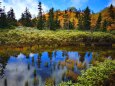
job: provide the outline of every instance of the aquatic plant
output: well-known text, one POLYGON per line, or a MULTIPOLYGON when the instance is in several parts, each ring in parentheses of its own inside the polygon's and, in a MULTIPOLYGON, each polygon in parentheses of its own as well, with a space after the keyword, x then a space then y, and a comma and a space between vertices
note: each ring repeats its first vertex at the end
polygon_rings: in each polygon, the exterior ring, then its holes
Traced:
POLYGON ((104 85, 104 81, 107 79, 109 79, 110 74, 111 76, 112 71, 115 71, 115 60, 106 60, 103 62, 99 63, 95 66, 90 67, 90 68, 85 71, 82 72, 81 76, 78 76, 77 80, 78 78, 77 83, 68 82, 63 82, 58 86, 67 86, 68 84, 69 83, 72 85, 70 86, 85 86, 83 85, 88 86, 101 86, 99 85, 103 86, 104 85))
POLYGON ((55 80, 51 78, 47 78, 45 81, 45 86, 55 86, 55 80))
POLYGON ((104 63, 99 63, 96 67, 92 67, 87 70, 85 71, 87 72, 82 72, 82 76, 78 77, 78 81, 81 85, 82 84, 89 86, 89 85, 94 86, 98 86, 103 84, 105 82, 103 82, 107 77, 108 79, 109 74, 113 71, 115 70, 115 60, 113 61, 109 60, 105 60, 104 63))

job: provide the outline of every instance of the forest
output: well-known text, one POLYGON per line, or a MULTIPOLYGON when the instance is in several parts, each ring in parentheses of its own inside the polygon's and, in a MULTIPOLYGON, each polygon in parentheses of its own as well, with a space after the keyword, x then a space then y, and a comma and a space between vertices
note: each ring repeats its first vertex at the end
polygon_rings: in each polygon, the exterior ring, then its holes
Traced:
POLYGON ((101 31, 110 31, 114 30, 115 26, 115 8, 111 3, 110 7, 106 7, 105 9, 98 13, 91 12, 90 8, 89 7, 85 7, 87 8, 83 10, 78 10, 74 7, 67 8, 67 9, 63 11, 59 10, 56 10, 53 8, 50 9, 49 12, 45 13, 43 13, 41 2, 39 2, 38 7, 38 16, 37 16, 33 18, 32 17, 31 13, 30 13, 28 8, 26 7, 25 11, 22 13, 21 18, 17 20, 15 17, 15 13, 12 7, 7 13, 3 10, 5 9, 0 8, 0 28, 14 28, 18 26, 31 27, 35 27, 40 30, 55 30, 60 29, 71 30, 75 29, 82 30, 101 31))

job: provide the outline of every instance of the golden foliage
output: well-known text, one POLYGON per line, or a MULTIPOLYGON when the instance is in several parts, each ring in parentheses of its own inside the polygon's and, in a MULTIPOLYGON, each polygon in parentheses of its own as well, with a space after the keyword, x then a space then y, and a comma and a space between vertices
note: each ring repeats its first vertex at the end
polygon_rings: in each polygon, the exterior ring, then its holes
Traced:
MULTIPOLYGON (((115 20, 112 20, 109 15, 108 8, 105 8, 105 9, 98 13, 92 14, 91 15, 91 28, 94 28, 96 24, 96 23, 97 20, 100 12, 102 15, 102 23, 105 19, 109 22, 115 22, 115 20)), ((69 20, 72 22, 73 20, 74 22, 74 26, 77 27, 78 23, 78 18, 76 17, 76 13, 74 12, 67 11, 68 19, 69 20)), ((58 11, 59 18, 57 18, 61 21, 60 22, 61 27, 63 27, 64 20, 64 16, 65 12, 63 11, 58 11)), ((48 19, 48 14, 49 13, 45 14, 46 18, 47 21, 48 19)), ((113 27, 108 27, 108 29, 113 29, 113 27)), ((56 12, 55 11, 54 16, 56 16, 56 12)), ((115 9, 114 7, 114 11, 115 13, 115 9)), ((82 12, 81 14, 83 14, 82 12)), ((115 27, 115 24, 114 25, 115 27)))

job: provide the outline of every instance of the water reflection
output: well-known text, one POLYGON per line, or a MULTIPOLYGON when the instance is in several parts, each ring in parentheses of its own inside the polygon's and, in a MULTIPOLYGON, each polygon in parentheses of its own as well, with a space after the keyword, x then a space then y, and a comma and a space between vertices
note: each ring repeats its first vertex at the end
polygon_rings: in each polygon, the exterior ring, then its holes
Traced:
MULTIPOLYGON (((10 56, 10 57, 6 64, 5 68, 2 68, 2 64, 0 64, 0 70, 1 70, 4 69, 4 74, 3 76, 0 80, 0 86, 29 86, 44 86, 45 84, 49 84, 49 83, 53 85, 55 84, 59 84, 62 80, 65 81, 71 80, 76 81, 77 77, 80 73, 81 70, 89 67, 89 63, 91 62, 92 58, 92 53, 90 52, 86 52, 85 56, 81 57, 84 59, 82 63, 80 60, 81 56, 80 55, 78 52, 56 51, 51 52, 53 53, 49 52, 44 52, 39 54, 37 53, 30 53, 29 56, 26 56, 23 54, 22 53, 17 56, 10 56)), ((0 71, 0 73, 3 73, 0 71)))

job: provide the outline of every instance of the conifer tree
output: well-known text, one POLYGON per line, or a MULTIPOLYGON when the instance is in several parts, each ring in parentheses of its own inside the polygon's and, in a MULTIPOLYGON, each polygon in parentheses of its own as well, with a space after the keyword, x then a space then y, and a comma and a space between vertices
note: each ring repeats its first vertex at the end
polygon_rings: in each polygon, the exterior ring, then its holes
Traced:
POLYGON ((26 10, 24 14, 25 14, 25 26, 30 27, 32 26, 31 17, 32 19, 31 12, 30 14, 29 9, 26 8, 26 10))
POLYGON ((100 30, 101 28, 101 24, 102 18, 101 13, 100 13, 97 20, 96 25, 96 30, 100 30))
POLYGON ((25 21, 24 13, 21 14, 21 19, 19 21, 23 26, 25 21))
POLYGON ((33 27, 37 27, 37 23, 38 21, 37 17, 36 17, 32 19, 32 25, 33 27))
POLYGON ((90 14, 90 10, 88 6, 84 11, 84 15, 83 24, 84 30, 90 30, 91 19, 90 14))
POLYGON ((43 28, 46 29, 46 28, 47 24, 46 26, 47 22, 46 17, 44 14, 42 17, 43 24, 43 28))
POLYGON ((17 20, 16 22, 14 10, 11 8, 9 12, 8 10, 7 17, 9 26, 16 26, 17 20))
POLYGON ((69 21, 69 29, 74 29, 74 22, 69 21))
POLYGON ((111 18, 111 19, 115 19, 115 14, 113 8, 114 8, 112 4, 111 4, 109 8, 109 14, 111 18))
POLYGON ((64 27, 63 25, 64 29, 68 29, 69 27, 69 25, 68 14, 67 15, 68 11, 66 10, 65 9, 65 13, 63 17, 64 17, 64 27))
POLYGON ((0 28, 4 28, 8 27, 8 23, 6 14, 4 9, 0 8, 0 28))
POLYGON ((81 30, 83 29, 83 15, 80 13, 79 12, 78 19, 78 29, 81 30))
POLYGON ((69 6, 68 11, 73 12, 77 12, 77 9, 74 7, 70 7, 69 6))
POLYGON ((106 31, 107 29, 108 23, 106 19, 103 21, 103 23, 102 28, 103 26, 103 31, 106 31))
POLYGON ((52 8, 49 10, 49 14, 48 23, 50 30, 56 30, 54 23, 54 8, 52 8))
POLYGON ((42 7, 41 2, 39 2, 38 7, 39 12, 38 17, 38 21, 37 28, 41 30, 43 29, 43 25, 42 12, 42 7))
POLYGON ((8 23, 6 14, 4 12, 2 15, 1 13, 0 22, 0 28, 4 28, 8 27, 8 23))
POLYGON ((27 8, 26 9, 24 13, 23 12, 20 20, 19 20, 23 26, 29 27, 33 26, 32 25, 31 17, 32 19, 31 14, 27 8))
POLYGON ((80 12, 78 10, 74 13, 76 13, 75 17, 78 18, 79 18, 80 12))
POLYGON ((56 11, 56 15, 55 22, 55 28, 58 29, 61 27, 60 24, 60 22, 58 18, 59 18, 58 11, 56 11))

